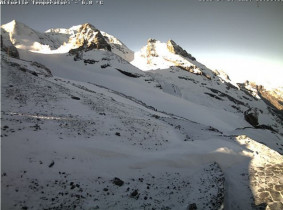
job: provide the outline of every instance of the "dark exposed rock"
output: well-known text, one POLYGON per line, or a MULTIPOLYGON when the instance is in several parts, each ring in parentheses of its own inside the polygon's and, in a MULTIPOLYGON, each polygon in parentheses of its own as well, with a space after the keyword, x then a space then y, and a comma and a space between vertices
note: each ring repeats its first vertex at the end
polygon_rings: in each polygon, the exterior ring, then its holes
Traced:
POLYGON ((116 177, 112 180, 113 184, 114 184, 118 186, 122 186, 124 183, 125 182, 120 179, 116 177))
POLYGON ((196 203, 192 203, 191 205, 190 203, 187 209, 188 210, 197 210, 197 207, 196 203))
POLYGON ((35 72, 30 73, 35 76, 37 76, 39 75, 35 72))
POLYGON ((121 73, 129 77, 138 78, 141 76, 136 74, 135 74, 121 70, 122 69, 117 69, 116 67, 116 71, 117 70, 121 73))
POLYGON ((98 62, 98 61, 91 59, 85 59, 84 62, 86 64, 94 64, 98 62))
POLYGON ((276 130, 270 126, 268 125, 263 125, 265 124, 256 126, 256 128, 260 129, 264 129, 269 130, 275 132, 276 132, 276 130))
POLYGON ((241 101, 231 96, 216 89, 211 88, 207 88, 210 90, 214 93, 215 93, 220 97, 225 97, 229 100, 238 105, 244 105, 246 104, 241 101))
POLYGON ((177 54, 190 59, 194 61, 197 60, 190 54, 186 52, 188 51, 184 50, 172 40, 169 40, 167 43, 167 47, 169 51, 175 54, 177 54))
POLYGON ((55 162, 53 160, 48 167, 50 168, 54 166, 55 162))
POLYGON ((45 75, 45 76, 50 77, 52 76, 51 70, 42 64, 41 64, 37 62, 32 62, 31 65, 44 70, 46 72, 45 75))
POLYGON ((110 64, 105 64, 101 65, 101 68, 105 68, 110 67, 110 64))
POLYGON ((258 120, 258 114, 257 109, 248 109, 248 110, 244 112, 245 120, 249 123, 254 127, 257 127, 259 123, 258 120))
POLYGON ((139 194, 137 189, 133 191, 130 195, 130 197, 137 198, 138 198, 138 196, 139 194))
POLYGON ((213 94, 209 93, 207 93, 205 92, 206 95, 208 95, 213 98, 223 101, 223 99, 213 94))
POLYGON ((83 45, 79 47, 74 49, 71 49, 69 52, 70 55, 76 55, 75 59, 79 60, 80 59, 81 59, 80 53, 79 52, 83 51, 84 47, 84 45, 83 45))
POLYGON ((209 130, 215 132, 223 134, 222 133, 222 132, 215 128, 210 126, 208 129, 209 130))
POLYGON ((156 40, 154 39, 150 39, 147 41, 146 52, 147 57, 153 56, 154 57, 158 57, 158 55, 156 51, 155 46, 156 40))
POLYGON ((71 96, 72 99, 76 100, 80 100, 80 98, 75 96, 71 96))

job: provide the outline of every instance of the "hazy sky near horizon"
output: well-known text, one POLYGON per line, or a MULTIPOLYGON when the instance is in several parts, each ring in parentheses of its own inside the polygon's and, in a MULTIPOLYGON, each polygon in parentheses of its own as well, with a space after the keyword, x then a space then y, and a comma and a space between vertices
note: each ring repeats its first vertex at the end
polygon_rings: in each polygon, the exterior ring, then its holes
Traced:
POLYGON ((163 42, 172 39, 189 52, 205 65, 213 69, 221 69, 227 72, 236 80, 250 79, 260 82, 266 80, 283 85, 283 81, 279 79, 278 74, 283 79, 283 1, 268 1, 214 0, 210 1, 190 0, 104 0, 102 5, 96 4, 96 0, 94 0, 92 5, 81 5, 81 3, 62 6, 46 6, 32 5, 32 1, 27 5, 1 5, 1 25, 15 19, 39 31, 44 31, 50 28, 62 27, 66 28, 88 22, 92 24, 101 30, 113 35, 118 38, 135 52, 145 45, 148 38, 154 38, 163 42), (265 72, 263 76, 260 72, 265 72))

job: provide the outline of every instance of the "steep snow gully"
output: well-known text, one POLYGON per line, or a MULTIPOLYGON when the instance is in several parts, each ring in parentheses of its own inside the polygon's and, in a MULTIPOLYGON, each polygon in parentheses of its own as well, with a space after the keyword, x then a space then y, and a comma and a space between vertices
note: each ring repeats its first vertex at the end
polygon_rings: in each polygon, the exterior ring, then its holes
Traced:
POLYGON ((228 75, 212 71, 201 64, 191 55, 170 39, 167 44, 152 39, 138 52, 134 53, 115 37, 99 30, 90 24, 85 24, 67 29, 51 29, 44 33, 40 33, 17 21, 1 26, 1 145, 2 162, 1 167, 2 209, 168 209, 283 209, 283 162, 282 113, 261 99, 259 94, 229 80, 228 75))

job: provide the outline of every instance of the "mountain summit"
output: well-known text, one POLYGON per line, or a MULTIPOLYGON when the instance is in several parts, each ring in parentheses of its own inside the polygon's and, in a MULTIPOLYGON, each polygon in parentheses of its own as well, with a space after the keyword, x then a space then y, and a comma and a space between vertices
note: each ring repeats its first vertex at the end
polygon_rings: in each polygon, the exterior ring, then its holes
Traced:
POLYGON ((68 29, 62 28, 56 28, 50 29, 43 33, 34 30, 24 24, 14 20, 9 23, 2 25, 1 28, 4 32, 8 33, 11 41, 16 48, 44 54, 57 54, 70 52, 73 53, 81 51, 88 51, 96 49, 101 49, 111 51, 129 62, 133 60, 133 52, 124 44, 119 40, 113 36, 99 30, 92 25, 88 23, 72 27, 68 29))
POLYGON ((155 39, 149 39, 146 46, 145 46, 139 51, 135 53, 135 59, 131 63, 136 66, 143 70, 161 69, 165 69, 171 66, 181 66, 184 68, 188 68, 193 65, 198 64, 195 58, 172 40, 170 40, 166 43, 163 43, 155 39))
POLYGON ((78 47, 75 49, 83 49, 86 51, 88 51, 94 49, 102 49, 106 50, 111 51, 111 47, 107 42, 103 36, 100 31, 90 24, 89 23, 85 23, 87 24, 84 24, 80 27, 75 35, 75 37, 69 40, 73 43, 74 47, 78 47))

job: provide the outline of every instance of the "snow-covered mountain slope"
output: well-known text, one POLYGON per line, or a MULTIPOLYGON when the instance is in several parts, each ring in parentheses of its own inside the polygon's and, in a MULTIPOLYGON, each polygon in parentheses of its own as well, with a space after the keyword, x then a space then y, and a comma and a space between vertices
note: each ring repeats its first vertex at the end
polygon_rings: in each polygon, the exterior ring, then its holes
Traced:
POLYGON ((116 54, 129 62, 133 60, 134 53, 125 45, 119 40, 113 36, 106 33, 100 31, 90 24, 87 23, 82 25, 74 26, 68 29, 61 28, 55 29, 50 29, 43 33, 38 32, 32 29, 24 24, 14 20, 15 21, 2 25, 1 29, 8 33, 9 33, 11 42, 18 48, 39 53, 49 54, 60 53, 66 53, 73 49, 77 49, 83 46, 86 50, 97 49, 101 49, 112 50, 116 54))
POLYGON ((34 30, 22 23, 15 21, 5 24, 1 26, 1 29, 6 31, 8 34, 9 32, 10 40, 13 43, 16 48, 27 50, 36 51, 50 51, 58 48, 61 44, 60 40, 54 38, 45 34, 40 33, 34 30))
MULTIPOLYGON (((205 125, 214 126, 220 130, 233 130, 236 128, 248 127, 250 125, 244 120, 243 113, 234 113, 224 110, 219 107, 215 108, 205 104, 205 102, 186 100, 184 98, 176 97, 176 94, 168 94, 165 86, 148 74, 134 67, 111 52, 95 50, 97 51, 89 51, 80 56, 80 60, 74 61, 74 56, 68 56, 65 54, 45 56, 47 55, 20 51, 20 54, 27 60, 37 61, 54 70, 52 73, 56 76, 62 77, 83 82, 94 83, 122 93, 128 96, 137 98, 149 106, 151 106, 160 111, 171 113, 191 120, 205 125)), ((206 100, 210 101, 209 97, 205 96, 206 100)), ((195 92, 198 92, 197 87, 195 92)))
POLYGON ((129 62, 131 62, 134 58, 134 52, 131 50, 123 43, 119 40, 113 36, 108 34, 105 32, 101 32, 107 42, 111 47, 111 51, 125 60, 129 62))
MULTIPOLYGON (((92 207, 99 209, 184 209, 190 207, 218 209, 225 204, 226 209, 253 209, 250 205, 254 203, 248 177, 250 168, 256 173, 267 164, 276 164, 279 168, 283 162, 282 156, 263 145, 266 144, 277 150, 283 146, 277 147, 282 138, 272 132, 264 131, 260 134, 262 144, 256 143, 250 138, 243 136, 235 138, 235 133, 231 135, 223 135, 214 128, 195 123, 183 118, 157 111, 135 99, 96 84, 84 83, 46 75, 35 74, 20 70, 24 67, 30 69, 32 65, 26 61, 3 57, 2 68, 3 81, 2 86, 2 173, 2 205, 5 209, 14 208, 38 209, 43 208, 78 209, 88 209, 92 207), (251 162, 257 164, 248 166, 251 162)), ((261 187, 255 184, 255 190, 262 191, 261 187)), ((250 136, 254 129, 244 131, 250 136)), ((257 205, 264 200, 257 198, 257 205)), ((275 187, 280 186, 274 182, 275 187)))
MULTIPOLYGON (((245 86, 232 82, 229 77, 225 72, 216 70, 212 71, 202 64, 197 62, 195 58, 184 50, 178 45, 174 41, 170 40, 166 43, 162 43, 154 39, 149 39, 146 46, 142 48, 139 52, 135 53, 135 59, 130 63, 142 69, 148 71, 150 70, 149 74, 159 83, 164 92, 175 95, 198 104, 219 108, 233 112, 237 112, 244 113, 248 110, 253 109, 261 125, 268 125, 278 130, 278 128, 282 134, 282 114, 280 110, 280 104, 282 101, 279 96, 278 91, 271 95, 270 92, 265 91, 261 91, 262 94, 258 93, 259 91, 254 88, 250 91, 249 86, 245 86), (211 96, 212 100, 207 100, 207 96, 211 96), (272 115, 276 115, 275 119, 270 119, 272 115)), ((257 86, 262 88, 262 86, 257 86)))
POLYGON ((164 69, 170 68, 172 66, 181 65, 184 67, 189 67, 193 65, 193 61, 195 61, 195 58, 194 58, 189 54, 177 45, 174 41, 170 40, 166 43, 162 43, 159 41, 154 39, 150 39, 147 41, 147 45, 143 47, 140 51, 136 52, 135 55, 134 59, 131 63, 139 68, 143 70, 164 69), (182 57, 186 55, 186 58, 182 57))
MULTIPOLYGON (((102 32, 88 23, 68 29, 52 29, 46 33, 62 43, 65 37, 59 34, 65 34, 68 39, 65 53, 54 50, 50 53, 38 52, 16 45, 21 59, 7 57, 7 51, 3 48, 1 68, 2 79, 2 185, 5 189, 2 201, 5 208, 30 208, 39 209, 44 207, 62 209, 194 209, 217 209, 225 207, 225 209, 255 209, 265 205, 272 209, 282 205, 280 187, 283 163, 282 153, 283 149, 282 120, 259 98, 231 83, 225 75, 208 69, 172 41, 165 45, 155 40, 149 49, 150 55, 154 57, 148 65, 152 65, 156 60, 161 62, 166 54, 168 61, 162 70, 142 71, 115 53, 111 44, 119 42, 102 32), (269 183, 268 187, 262 185, 258 177, 269 183), (274 180, 268 179, 270 172, 274 174, 274 180), (165 46, 168 52, 157 50, 165 46), (35 191, 37 196, 30 197, 35 191), (165 53, 162 58, 159 53, 165 53)), ((18 43, 23 42, 18 35, 18 43)), ((12 31, 9 38, 14 36, 12 31)))

